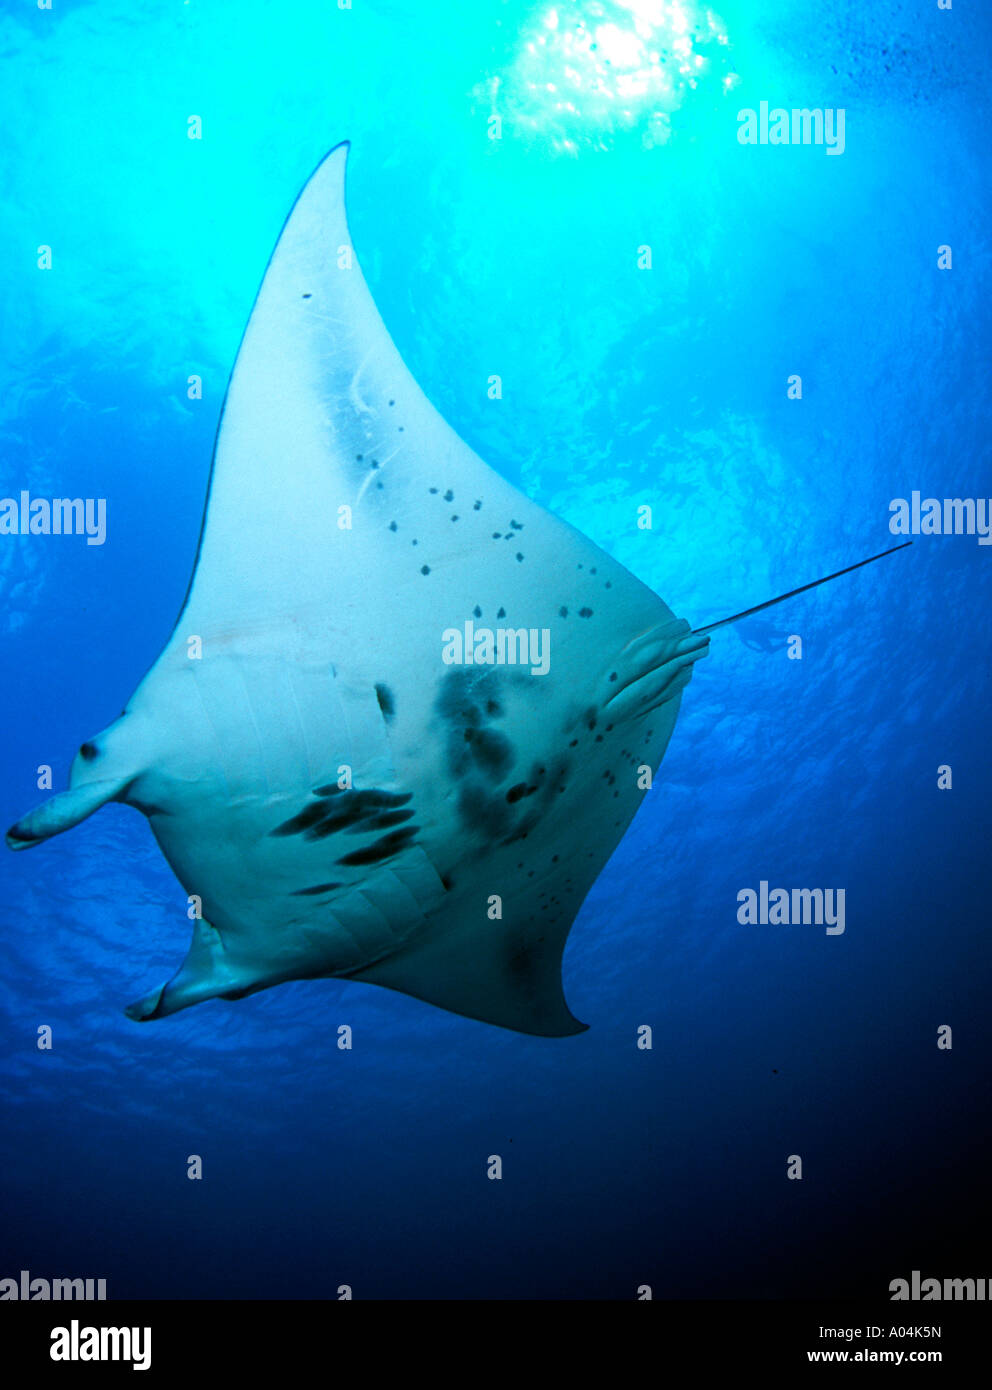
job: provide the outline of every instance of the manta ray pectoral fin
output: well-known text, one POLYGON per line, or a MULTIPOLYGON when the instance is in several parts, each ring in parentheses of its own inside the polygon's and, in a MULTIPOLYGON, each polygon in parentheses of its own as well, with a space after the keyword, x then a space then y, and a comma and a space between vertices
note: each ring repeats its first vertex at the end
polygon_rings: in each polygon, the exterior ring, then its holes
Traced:
POLYGON ((383 986, 415 997, 454 1013, 523 1033, 551 1037, 571 1036, 588 1030, 588 1026, 573 1017, 565 1001, 561 980, 561 957, 568 928, 514 929, 513 924, 486 919, 475 929, 448 930, 423 939, 370 966, 350 973, 347 978, 383 986))
POLYGON ((6 833, 6 844, 13 850, 25 849, 75 826, 105 804, 121 795, 132 778, 126 777, 96 780, 57 794, 50 798, 16 822, 6 833))
POLYGON ((148 763, 150 750, 143 734, 146 726, 141 720, 125 714, 102 732, 82 744, 70 770, 69 789, 50 798, 16 822, 6 833, 6 845, 13 850, 25 849, 73 827, 110 801, 127 799, 127 789, 148 763))
POLYGON ((167 982, 127 1006, 124 1011, 131 1020, 142 1022, 162 1018, 209 999, 220 997, 240 997, 258 987, 255 981, 249 980, 229 961, 220 933, 205 921, 199 920, 194 923, 193 937, 189 952, 177 973, 167 982))

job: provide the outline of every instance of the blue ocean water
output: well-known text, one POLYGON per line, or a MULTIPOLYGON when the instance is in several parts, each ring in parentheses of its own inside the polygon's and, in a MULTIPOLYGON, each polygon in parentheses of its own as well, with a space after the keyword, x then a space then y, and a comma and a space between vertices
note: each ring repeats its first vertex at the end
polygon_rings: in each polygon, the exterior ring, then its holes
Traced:
MULTIPOLYGON (((190 577, 222 395, 262 270, 293 198, 327 149, 349 138, 350 227, 364 272, 396 344, 429 398, 476 451, 528 495, 581 529, 698 626, 887 549, 892 498, 989 497, 989 451, 988 14, 962 4, 716 4, 576 0, 572 3, 209 3, 54 2, 52 11, 11 4, 0 17, 0 276, 0 495, 106 497, 108 539, 2 535, 4 825, 39 801, 37 767, 50 763, 60 788, 80 742, 113 721, 170 634, 190 577), (845 150, 739 144, 737 111, 761 103, 846 111, 845 150), (203 376, 203 401, 186 398, 189 375, 203 376)), ((975 536, 938 536, 719 634, 695 674, 655 787, 579 913, 564 958, 565 995, 590 1032, 556 1040, 514 1035, 367 985, 301 982, 138 1027, 120 1009, 173 972, 189 945, 185 896, 136 811, 112 805, 65 836, 0 863, 3 1210, 0 1274, 105 1276, 110 1297, 317 1297, 558 1298, 804 1297, 879 1294, 914 1267, 953 1277, 989 1274, 981 1197, 989 1134, 988 899, 990 552, 975 536), (738 923, 737 892, 759 884, 845 887, 846 931, 738 923)))

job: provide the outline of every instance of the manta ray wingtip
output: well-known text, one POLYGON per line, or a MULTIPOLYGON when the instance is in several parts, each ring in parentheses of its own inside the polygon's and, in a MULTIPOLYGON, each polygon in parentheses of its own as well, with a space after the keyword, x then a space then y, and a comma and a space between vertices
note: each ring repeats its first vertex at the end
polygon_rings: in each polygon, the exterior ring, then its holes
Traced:
POLYGON ((29 848, 41 842, 42 837, 36 835, 25 829, 21 828, 21 823, 19 822, 9 828, 5 835, 5 843, 10 850, 17 851, 29 848))
POLYGON ((148 1022, 161 1016, 160 1007, 166 984, 164 984, 141 998, 127 1005, 124 1010, 125 1015, 133 1021, 138 1022, 148 1022))
POLYGON ((56 794, 22 817, 6 833, 6 845, 13 850, 25 849, 72 828, 108 802, 118 798, 128 785, 130 778, 126 777, 103 779, 80 785, 56 794))
POLYGON ((340 158, 341 162, 346 164, 350 153, 351 145, 350 139, 343 139, 330 148, 319 161, 313 172, 315 174, 337 156, 340 158))

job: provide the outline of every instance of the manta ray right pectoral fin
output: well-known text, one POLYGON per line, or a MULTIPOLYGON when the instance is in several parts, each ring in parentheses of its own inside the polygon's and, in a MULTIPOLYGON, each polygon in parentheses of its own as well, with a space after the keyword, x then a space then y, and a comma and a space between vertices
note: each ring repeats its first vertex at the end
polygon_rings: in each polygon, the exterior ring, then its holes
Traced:
POLYGON ((75 826, 105 804, 119 797, 131 780, 129 776, 93 781, 55 795, 16 822, 6 833, 6 844, 13 850, 25 849, 75 826))
POLYGON ((565 1001, 561 978, 561 958, 569 926, 549 926, 541 932, 520 931, 503 922, 486 920, 486 925, 470 930, 451 930, 421 940, 372 965, 350 973, 348 978, 382 986, 407 994, 457 1014, 527 1034, 551 1037, 570 1036, 586 1031, 589 1026, 574 1018, 565 1001))
POLYGON ((144 1022, 164 1017, 211 998, 239 997, 254 990, 255 982, 247 979, 229 960, 220 933, 206 921, 196 920, 194 924, 192 941, 189 952, 176 974, 165 983, 127 1006, 124 1011, 131 1020, 144 1022))

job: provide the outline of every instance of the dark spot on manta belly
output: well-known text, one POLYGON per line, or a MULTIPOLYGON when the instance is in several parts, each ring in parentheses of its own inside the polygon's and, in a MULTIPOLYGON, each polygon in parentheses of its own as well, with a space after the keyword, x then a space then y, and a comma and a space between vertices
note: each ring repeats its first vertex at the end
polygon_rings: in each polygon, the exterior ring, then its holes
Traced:
POLYGON ((375 686, 375 691, 380 709, 386 722, 391 722, 395 714, 395 701, 391 691, 388 686, 378 682, 375 686))
POLYGON ((466 827, 479 832, 488 837, 498 837, 505 834, 511 823, 511 813, 503 800, 493 795, 487 786, 476 781, 464 785, 459 794, 457 806, 460 818, 466 827))
POLYGON ((292 896, 312 896, 332 891, 342 886, 339 882, 331 882, 294 890, 293 889, 292 896))
POLYGON ((501 777, 512 765, 515 759, 513 743, 504 735, 494 729, 483 728, 475 731, 471 743, 472 756, 481 769, 501 777))
POLYGON ((344 865, 359 866, 380 862, 392 856, 408 846, 417 833, 418 827, 413 826, 394 831, 382 837, 366 848, 355 851, 339 858, 337 862, 344 865))
POLYGON ((516 761, 517 754, 513 742, 486 721, 502 717, 504 710, 499 696, 502 677, 491 670, 451 671, 441 682, 435 704, 435 710, 446 727, 447 762, 450 774, 457 778, 467 777, 477 769, 498 782, 516 761))
POLYGON ((509 952, 506 957, 506 964, 509 975, 517 986, 526 990, 528 986, 532 986, 536 971, 539 965, 539 954, 536 949, 522 941, 517 947, 509 952))
POLYGON ((403 823, 411 819, 415 813, 411 808, 406 810, 388 811, 360 823, 351 828, 349 833, 354 834, 383 829, 387 829, 403 823))
POLYGON ((308 804, 296 815, 276 826, 269 834, 278 837, 300 834, 307 840, 322 839, 338 831, 356 826, 360 829, 383 812, 396 810, 411 800, 413 793, 394 793, 379 789, 359 790, 344 790, 333 784, 317 789, 317 795, 321 799, 308 804))
POLYGON ((307 805, 301 812, 282 823, 269 832, 271 836, 281 837, 301 833, 318 822, 323 820, 327 813, 327 809, 319 801, 307 805))

